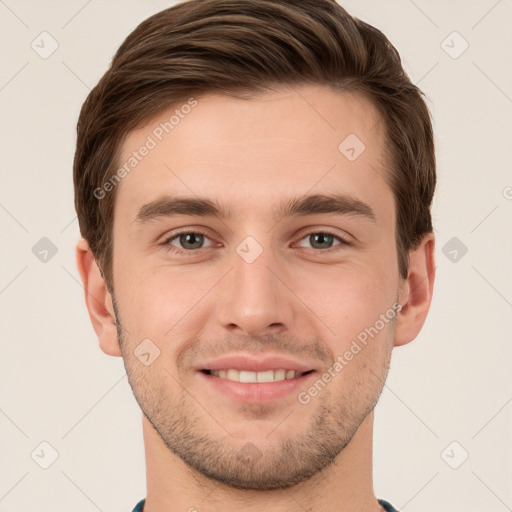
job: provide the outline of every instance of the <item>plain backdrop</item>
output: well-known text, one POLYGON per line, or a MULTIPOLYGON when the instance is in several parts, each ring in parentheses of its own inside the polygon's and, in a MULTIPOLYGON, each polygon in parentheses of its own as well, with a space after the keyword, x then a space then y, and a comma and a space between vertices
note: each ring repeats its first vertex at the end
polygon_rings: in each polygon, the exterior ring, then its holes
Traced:
MULTIPOLYGON (((0 134, 0 214, 2 241, 0 273, 0 512, 59 512, 130 511, 146 493, 141 414, 129 387, 121 358, 108 357, 100 350, 86 310, 74 256, 79 233, 73 202, 72 171, 77 115, 86 95, 106 70, 118 45, 144 18, 174 3, 162 0, 72 0, 66 1, 0 0, 0 134)), ((340 2, 351 13, 381 29, 398 49, 410 78, 425 92, 433 115, 438 164, 438 184, 433 211, 437 240, 437 276, 433 303, 423 331, 415 341, 394 351, 389 377, 376 410, 374 453, 375 492, 403 511, 500 512, 512 509, 512 429, 511 336, 512 300, 511 256, 512 184, 512 4, 510 0, 449 1, 404 0, 356 2, 340 2)))

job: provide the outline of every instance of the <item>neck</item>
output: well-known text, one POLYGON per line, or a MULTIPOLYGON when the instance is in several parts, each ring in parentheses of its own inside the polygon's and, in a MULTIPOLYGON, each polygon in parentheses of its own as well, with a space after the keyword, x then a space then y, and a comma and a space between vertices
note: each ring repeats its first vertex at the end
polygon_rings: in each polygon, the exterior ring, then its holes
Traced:
POLYGON ((363 510, 369 512, 379 512, 383 510, 378 503, 373 491, 372 468, 373 410, 362 423, 350 442, 331 465, 307 481, 285 489, 263 490, 241 490, 209 479, 192 469, 168 449, 147 418, 143 414, 143 430, 146 459, 147 495, 144 512, 217 512, 262 511, 275 512, 279 511, 298 512, 313 510, 320 512, 347 512, 357 510, 363 510))

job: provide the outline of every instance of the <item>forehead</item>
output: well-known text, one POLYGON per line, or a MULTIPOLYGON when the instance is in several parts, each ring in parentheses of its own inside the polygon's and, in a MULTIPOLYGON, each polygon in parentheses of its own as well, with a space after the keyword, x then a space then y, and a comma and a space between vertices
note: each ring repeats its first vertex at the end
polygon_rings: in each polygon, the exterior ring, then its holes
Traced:
POLYGON ((220 204, 229 203, 239 215, 257 211, 275 213, 275 203, 280 202, 284 195, 291 197, 314 193, 339 192, 375 204, 376 208, 385 207, 391 192, 385 181, 384 128, 380 115, 371 102, 361 95, 337 91, 321 86, 301 86, 264 94, 243 100, 220 95, 205 95, 173 106, 128 135, 123 145, 119 164, 129 170, 118 185, 116 209, 133 220, 142 206, 164 194, 209 197, 220 204))

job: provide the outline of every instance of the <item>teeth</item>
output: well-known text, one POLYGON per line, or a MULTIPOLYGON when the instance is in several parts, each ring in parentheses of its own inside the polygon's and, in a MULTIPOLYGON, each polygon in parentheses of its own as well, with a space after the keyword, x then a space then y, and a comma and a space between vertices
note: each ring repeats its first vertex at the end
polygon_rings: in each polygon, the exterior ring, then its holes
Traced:
POLYGON ((257 372, 256 376, 257 382, 274 382, 274 380, 278 380, 274 378, 274 371, 272 370, 266 370, 268 371, 257 372))
POLYGON ((239 381, 239 376, 240 372, 238 370, 234 369, 229 369, 228 368, 226 377, 228 380, 239 381))
POLYGON ((256 376, 256 372, 246 371, 240 371, 239 374, 239 381, 244 383, 257 382, 256 376))
POLYGON ((277 369, 279 370, 275 370, 274 375, 274 379, 277 381, 281 381, 286 379, 286 370, 282 369, 277 369))
POLYGON ((233 381, 245 383, 256 383, 275 382, 292 379, 300 376, 305 372, 300 372, 293 370, 278 369, 276 370, 269 370, 258 372, 233 369, 225 369, 221 370, 210 370, 211 375, 233 381))

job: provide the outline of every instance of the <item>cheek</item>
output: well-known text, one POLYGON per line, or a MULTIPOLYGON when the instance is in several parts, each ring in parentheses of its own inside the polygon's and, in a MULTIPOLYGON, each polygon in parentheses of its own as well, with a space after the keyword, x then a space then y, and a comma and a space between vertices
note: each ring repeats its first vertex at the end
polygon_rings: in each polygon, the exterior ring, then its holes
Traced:
POLYGON ((333 337, 340 342, 350 340, 366 328, 374 325, 376 321, 392 307, 396 299, 398 270, 386 270, 386 263, 376 258, 369 261, 355 263, 341 267, 301 274, 294 282, 293 288, 297 290, 297 294, 312 311, 331 328, 334 334, 330 330, 327 337, 333 337))
POLYGON ((162 348, 168 345, 170 340, 186 340, 198 333, 192 328, 198 325, 202 318, 207 302, 200 299, 213 287, 218 280, 218 272, 199 273, 193 269, 186 270, 177 268, 173 269, 147 265, 142 262, 131 262, 131 266, 128 261, 119 266, 120 275, 123 275, 123 281, 119 288, 123 298, 123 320, 132 338, 142 339, 147 338, 153 339, 162 348))

